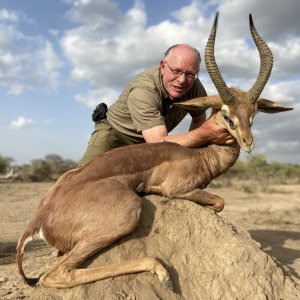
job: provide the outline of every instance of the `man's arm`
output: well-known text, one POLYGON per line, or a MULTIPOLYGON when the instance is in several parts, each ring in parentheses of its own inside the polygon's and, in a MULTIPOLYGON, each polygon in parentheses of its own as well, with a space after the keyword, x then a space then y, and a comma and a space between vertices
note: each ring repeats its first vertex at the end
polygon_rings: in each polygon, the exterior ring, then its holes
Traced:
POLYGON ((215 122, 215 118, 216 112, 213 111, 209 119, 204 122, 203 118, 195 118, 194 122, 192 121, 191 125, 191 129, 188 133, 173 135, 168 135, 167 129, 165 125, 161 125, 148 129, 142 131, 143 137, 147 143, 161 142, 166 141, 177 143, 184 146, 194 148, 208 143, 223 144, 228 144, 233 143, 234 139, 228 132, 228 131, 219 125, 215 122))

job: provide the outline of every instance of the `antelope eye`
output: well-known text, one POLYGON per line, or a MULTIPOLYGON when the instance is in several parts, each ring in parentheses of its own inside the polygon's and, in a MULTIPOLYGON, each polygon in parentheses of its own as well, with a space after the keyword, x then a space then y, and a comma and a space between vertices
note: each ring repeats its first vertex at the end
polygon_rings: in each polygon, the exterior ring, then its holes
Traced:
POLYGON ((236 128, 235 124, 234 123, 230 118, 225 115, 224 118, 225 120, 229 125, 232 130, 235 130, 236 128))

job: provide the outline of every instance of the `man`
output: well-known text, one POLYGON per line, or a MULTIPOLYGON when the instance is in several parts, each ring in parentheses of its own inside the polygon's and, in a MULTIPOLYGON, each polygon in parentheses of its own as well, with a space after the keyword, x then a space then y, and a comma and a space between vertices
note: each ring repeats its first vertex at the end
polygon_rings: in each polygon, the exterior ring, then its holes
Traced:
POLYGON ((168 141, 177 143, 187 147, 195 147, 209 143, 228 144, 233 142, 233 137, 224 129, 214 122, 214 112, 207 121, 205 111, 196 111, 190 112, 192 119, 189 133, 173 135, 167 134, 180 123, 187 113, 184 109, 174 106, 174 103, 198 97, 207 96, 206 91, 197 76, 199 71, 201 58, 198 50, 186 44, 179 44, 169 47, 159 65, 146 70, 137 76, 127 85, 117 101, 108 109, 106 118, 96 123, 95 130, 92 134, 88 147, 81 161, 81 166, 90 161, 100 154, 117 147, 125 145, 144 142, 149 143, 168 141))

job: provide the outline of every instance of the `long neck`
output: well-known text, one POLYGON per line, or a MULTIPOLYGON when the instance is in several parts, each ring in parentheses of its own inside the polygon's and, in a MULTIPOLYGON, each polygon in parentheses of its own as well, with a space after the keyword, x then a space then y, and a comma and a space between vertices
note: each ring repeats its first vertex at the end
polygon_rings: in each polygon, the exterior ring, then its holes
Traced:
POLYGON ((209 184, 211 180, 212 180, 226 172, 229 168, 233 166, 235 162, 238 158, 240 151, 240 146, 236 143, 232 145, 219 145, 211 144, 206 147, 198 149, 199 153, 203 160, 203 165, 206 169, 201 171, 206 173, 206 182, 202 184, 205 186, 209 184))

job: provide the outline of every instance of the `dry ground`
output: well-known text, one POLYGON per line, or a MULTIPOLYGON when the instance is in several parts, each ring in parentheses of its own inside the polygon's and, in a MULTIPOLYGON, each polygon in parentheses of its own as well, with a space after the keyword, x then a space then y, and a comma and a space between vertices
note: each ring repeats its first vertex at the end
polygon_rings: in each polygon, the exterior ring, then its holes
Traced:
MULTIPOLYGON (((235 187, 221 188, 211 188, 207 189, 225 198, 226 204, 225 209, 221 214, 241 225, 248 230, 253 238, 261 244, 263 250, 287 266, 292 274, 300 279, 300 185, 281 185, 271 186, 263 192, 256 190, 248 184, 236 183, 235 187)), ((52 184, 48 183, 0 183, 0 209, 1 213, 0 240, 0 299, 25 299, 29 288, 21 282, 16 270, 15 259, 15 250, 18 239, 23 232, 26 222, 34 211, 42 196, 52 184)), ((30 244, 26 250, 30 255, 31 259, 24 262, 24 268, 27 272, 31 269, 31 275, 39 275, 53 261, 52 250, 40 242, 35 242, 30 244), (45 255, 51 258, 45 261, 45 255)), ((54 299, 49 295, 48 299, 54 299)))

